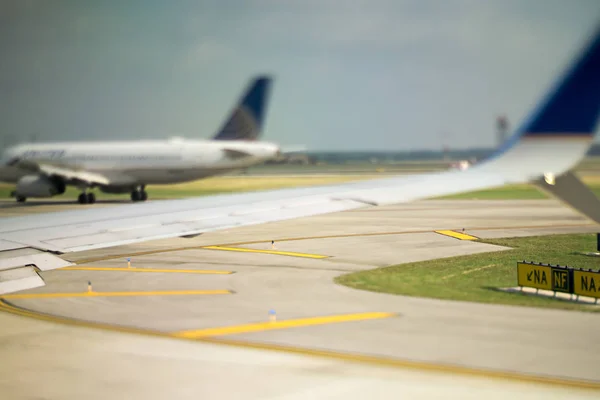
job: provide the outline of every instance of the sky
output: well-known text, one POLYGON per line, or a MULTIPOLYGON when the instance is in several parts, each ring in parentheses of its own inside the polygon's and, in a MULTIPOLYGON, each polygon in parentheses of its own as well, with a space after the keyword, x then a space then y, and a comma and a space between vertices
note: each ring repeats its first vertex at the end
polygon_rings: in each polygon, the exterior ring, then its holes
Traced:
POLYGON ((213 136, 251 78, 258 74, 272 74, 274 82, 263 139, 285 145, 303 145, 314 151, 344 151, 381 150, 396 151, 454 149, 496 146, 495 118, 504 114, 514 129, 526 117, 600 22, 600 0, 264 0, 164 1, 146 0, 62 1, 0 0, 0 142, 29 141, 162 139, 174 136, 207 139, 213 136))

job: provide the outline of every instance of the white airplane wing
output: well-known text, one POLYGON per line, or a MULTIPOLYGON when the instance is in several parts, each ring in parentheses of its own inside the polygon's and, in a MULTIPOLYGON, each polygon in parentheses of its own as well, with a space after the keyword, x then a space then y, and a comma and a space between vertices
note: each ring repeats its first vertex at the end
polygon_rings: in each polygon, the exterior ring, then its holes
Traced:
POLYGON ((335 185, 151 202, 143 204, 131 204, 92 210, 76 210, 3 219, 0 223, 0 270, 31 264, 43 269, 66 265, 63 260, 48 253, 65 253, 102 248, 156 239, 200 234, 204 232, 354 209, 406 202, 430 197, 498 187, 508 184, 532 182, 542 180, 552 184, 582 159, 592 142, 600 108, 600 31, 532 115, 501 149, 490 158, 464 171, 459 170, 386 178, 335 185))
POLYGON ((92 184, 99 185, 107 185, 111 182, 108 178, 101 174, 88 171, 51 163, 37 162, 30 160, 16 160, 10 165, 35 173, 47 176, 48 177, 59 177, 66 182, 73 184, 82 183, 88 185, 92 184))

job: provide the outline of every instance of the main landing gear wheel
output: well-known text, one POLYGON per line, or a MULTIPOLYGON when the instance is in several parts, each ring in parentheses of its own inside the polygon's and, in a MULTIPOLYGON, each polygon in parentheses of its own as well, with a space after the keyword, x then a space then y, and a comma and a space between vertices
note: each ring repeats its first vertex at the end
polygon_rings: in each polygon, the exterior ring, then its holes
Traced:
POLYGON ((147 192, 144 190, 136 190, 131 193, 131 199, 133 202, 146 201, 148 197, 147 192))
POLYGON ((96 201, 95 194, 93 193, 82 193, 78 196, 78 200, 79 204, 94 204, 96 201))
POLYGON ((18 195, 15 196, 17 202, 22 203, 24 203, 26 201, 26 197, 18 195))

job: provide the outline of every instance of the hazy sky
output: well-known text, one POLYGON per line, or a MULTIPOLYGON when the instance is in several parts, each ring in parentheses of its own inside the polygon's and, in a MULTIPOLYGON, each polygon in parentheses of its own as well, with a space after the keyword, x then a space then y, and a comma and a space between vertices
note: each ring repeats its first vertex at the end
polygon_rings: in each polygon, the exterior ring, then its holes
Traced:
POLYGON ((497 113, 507 114, 512 126, 518 125, 600 20, 599 0, 409 0, 336 0, 157 1, 109 0, 40 1, 0 0, 0 136, 26 139, 36 134, 39 141, 184 137, 211 138, 251 76, 258 73, 273 73, 275 80, 264 138, 285 144, 304 144, 314 150, 383 150, 438 149, 445 143, 454 148, 495 145, 494 121, 497 113))

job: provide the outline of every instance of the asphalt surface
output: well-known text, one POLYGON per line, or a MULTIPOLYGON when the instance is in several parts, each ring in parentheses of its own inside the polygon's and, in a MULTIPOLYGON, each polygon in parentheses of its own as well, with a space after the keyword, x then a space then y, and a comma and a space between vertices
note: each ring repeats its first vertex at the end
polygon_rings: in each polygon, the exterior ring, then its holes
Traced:
POLYGON ((480 237, 499 237, 597 231, 597 227, 554 201, 428 201, 368 210, 359 210, 205 234, 192 239, 172 239, 68 255, 81 269, 43 272, 46 286, 18 293, 21 297, 7 297, 0 318, 0 393, 10 393, 11 398, 104 398, 118 396, 130 398, 203 397, 224 398, 363 398, 367 395, 394 398, 404 395, 431 398, 454 396, 464 398, 543 398, 597 398, 600 394, 600 374, 598 367, 600 315, 593 313, 434 300, 359 291, 335 284, 332 279, 341 274, 380 266, 481 252, 505 250, 500 247, 460 240, 438 234, 434 230, 453 229, 480 237), (214 246, 234 247, 236 251, 202 248, 214 246), (62 317, 83 326, 62 324, 62 317), (92 295, 88 295, 88 282, 92 282, 92 295), (133 334, 122 330, 142 330, 133 334))

